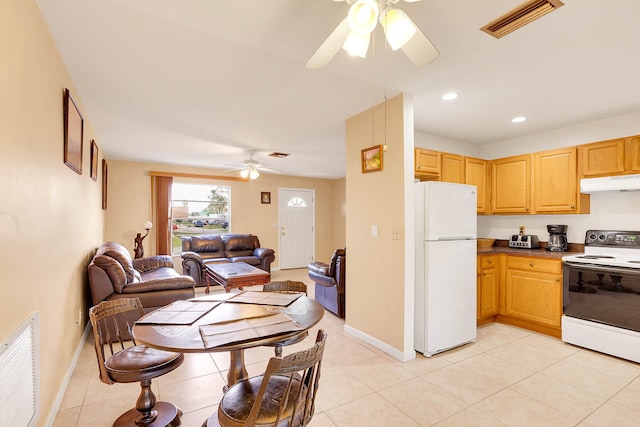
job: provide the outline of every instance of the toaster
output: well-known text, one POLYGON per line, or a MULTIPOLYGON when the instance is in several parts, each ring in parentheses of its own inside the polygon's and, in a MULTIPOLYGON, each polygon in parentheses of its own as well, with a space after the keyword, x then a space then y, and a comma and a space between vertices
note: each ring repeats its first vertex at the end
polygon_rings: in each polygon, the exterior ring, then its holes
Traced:
POLYGON ((510 237, 509 242, 509 248, 530 249, 537 249, 541 246, 538 238, 536 235, 520 234, 515 234, 510 237))

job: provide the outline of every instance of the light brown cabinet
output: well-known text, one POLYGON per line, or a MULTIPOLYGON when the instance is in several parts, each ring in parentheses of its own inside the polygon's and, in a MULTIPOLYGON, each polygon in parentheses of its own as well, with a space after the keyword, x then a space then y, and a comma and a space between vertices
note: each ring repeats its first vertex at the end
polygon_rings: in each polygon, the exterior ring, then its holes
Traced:
POLYGON ((580 175, 583 177, 589 177, 606 176, 623 174, 625 170, 625 138, 599 142, 578 146, 578 152, 580 163, 580 175))
POLYGON ((490 200, 489 196, 490 186, 490 176, 489 163, 485 160, 469 157, 465 157, 464 160, 465 183, 477 186, 477 214, 486 214, 490 213, 490 200))
POLYGON ((573 147, 533 153, 533 212, 547 214, 582 213, 589 213, 590 207, 590 196, 585 194, 580 194, 577 172, 577 149, 573 147))
POLYGON ((501 285, 500 294, 500 310, 501 320, 551 335, 560 336, 562 309, 562 276, 560 260, 513 256, 505 256, 504 281, 501 285))
POLYGON ((634 136, 626 139, 625 148, 625 171, 633 173, 640 173, 640 136, 634 136))
POLYGON ((414 176, 421 180, 435 180, 439 179, 441 166, 440 159, 441 157, 438 151, 415 147, 414 150, 414 176))
POLYGON ((477 324, 487 323, 493 321, 495 316, 498 313, 499 301, 498 295, 499 283, 498 255, 479 255, 477 263, 477 324))
POLYGON ((491 161, 491 175, 492 179, 491 196, 491 212, 495 214, 507 214, 530 213, 531 209, 531 154, 525 154, 491 161))
POLYGON ((444 182, 461 183, 465 183, 465 160, 464 156, 447 153, 441 153, 441 169, 440 180, 444 182))

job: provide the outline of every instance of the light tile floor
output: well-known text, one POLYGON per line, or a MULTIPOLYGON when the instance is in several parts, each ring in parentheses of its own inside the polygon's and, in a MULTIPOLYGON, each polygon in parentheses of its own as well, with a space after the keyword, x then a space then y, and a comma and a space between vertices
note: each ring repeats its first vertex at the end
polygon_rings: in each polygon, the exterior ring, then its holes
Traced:
MULTIPOLYGON (((477 342, 428 358, 418 355, 415 360, 404 363, 343 332, 344 321, 327 311, 318 327, 328 332, 315 414, 310 427, 490 426, 553 426, 610 427, 640 426, 640 365, 562 343, 560 340, 518 328, 496 323, 479 328, 477 342)), ((138 384, 117 384, 109 386, 100 382, 93 347, 93 336, 89 336, 54 423, 54 427, 87 426, 95 427, 110 426, 118 415, 133 407, 139 391, 138 384)), ((187 354, 183 365, 176 370, 154 381, 153 386, 158 399, 173 402, 183 410, 182 426, 200 427, 205 419, 214 412, 221 397, 230 358, 224 353, 205 354, 187 354)), ((274 348, 262 347, 246 351, 245 359, 250 376, 262 373, 274 348)), ((272 280, 301 280, 309 285, 309 294, 313 297, 313 287, 305 269, 272 272, 272 280)), ((315 327, 305 342, 284 349, 284 354, 311 346, 315 336, 315 327)))

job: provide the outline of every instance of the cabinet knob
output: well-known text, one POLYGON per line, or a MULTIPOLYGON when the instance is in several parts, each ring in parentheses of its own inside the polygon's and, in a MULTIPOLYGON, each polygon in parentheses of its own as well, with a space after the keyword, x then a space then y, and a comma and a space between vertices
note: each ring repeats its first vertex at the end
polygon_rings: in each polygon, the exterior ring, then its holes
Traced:
POLYGON ((575 209, 575 205, 571 205, 570 208, 571 209, 575 209))
POLYGON ((560 282, 560 278, 556 278, 555 280, 556 282, 560 282))
POLYGON ((534 263, 532 262, 529 263, 530 267, 534 267, 534 263))
POLYGON ((487 262, 488 264, 492 264, 492 260, 488 260, 487 262))

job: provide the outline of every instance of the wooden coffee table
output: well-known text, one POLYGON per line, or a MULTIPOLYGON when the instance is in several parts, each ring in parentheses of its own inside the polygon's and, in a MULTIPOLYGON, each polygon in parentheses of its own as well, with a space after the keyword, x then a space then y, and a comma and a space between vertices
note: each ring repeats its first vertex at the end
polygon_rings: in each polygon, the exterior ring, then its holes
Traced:
POLYGON ((209 289, 212 281, 216 284, 222 285, 228 294, 232 288, 237 288, 241 289, 245 286, 259 285, 270 282, 270 273, 243 262, 237 262, 233 263, 211 264, 205 264, 205 268, 207 283, 205 293, 209 294, 209 289))

